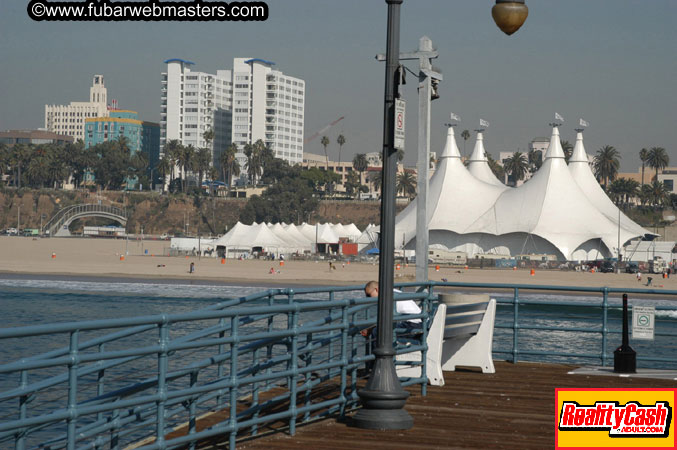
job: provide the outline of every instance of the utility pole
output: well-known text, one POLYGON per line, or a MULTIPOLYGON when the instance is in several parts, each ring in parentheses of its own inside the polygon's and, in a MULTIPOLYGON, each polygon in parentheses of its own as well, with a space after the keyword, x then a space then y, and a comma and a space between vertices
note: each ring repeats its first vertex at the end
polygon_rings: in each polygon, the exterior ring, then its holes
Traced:
MULTIPOLYGON (((432 59, 436 59, 439 54, 434 48, 430 38, 424 36, 419 39, 418 51, 412 52, 404 52, 399 54, 399 60, 419 60, 418 111, 418 142, 417 165, 417 210, 416 233, 416 282, 424 282, 428 280, 428 256, 429 237, 427 217, 427 199, 429 180, 430 143, 430 109, 431 101, 438 98, 437 85, 443 78, 442 74, 433 70, 432 59)), ((386 59, 384 55, 377 55, 377 60, 381 61, 386 59)))

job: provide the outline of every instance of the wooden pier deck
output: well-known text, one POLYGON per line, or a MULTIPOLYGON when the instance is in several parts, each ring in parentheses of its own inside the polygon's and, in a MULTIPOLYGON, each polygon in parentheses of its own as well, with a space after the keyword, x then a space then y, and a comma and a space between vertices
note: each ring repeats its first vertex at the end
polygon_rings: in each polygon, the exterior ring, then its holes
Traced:
MULTIPOLYGON (((298 426, 295 436, 290 436, 284 427, 278 428, 268 435, 243 439, 236 446, 243 449, 371 449, 434 449, 467 448, 500 449, 535 449, 554 448, 555 430, 555 388, 674 388, 677 384, 673 379, 585 375, 572 375, 567 373, 580 366, 549 364, 496 362, 496 374, 489 374, 468 370, 445 372, 445 387, 429 386, 427 397, 420 396, 420 388, 413 387, 405 409, 414 417, 414 427, 406 431, 379 431, 359 429, 333 418, 298 426)), ((220 442, 212 442, 208 448, 227 448, 227 437, 220 442)))

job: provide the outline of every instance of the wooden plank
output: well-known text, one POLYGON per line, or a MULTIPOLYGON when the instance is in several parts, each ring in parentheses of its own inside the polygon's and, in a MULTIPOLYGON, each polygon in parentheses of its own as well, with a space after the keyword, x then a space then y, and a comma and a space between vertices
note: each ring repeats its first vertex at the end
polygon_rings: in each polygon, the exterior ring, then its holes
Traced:
MULTIPOLYGON (((239 442, 238 449, 285 449, 312 448, 335 449, 359 448, 382 449, 406 448, 411 449, 447 448, 538 449, 554 447, 555 425, 555 388, 674 388, 674 381, 661 379, 623 378, 612 376, 568 375, 568 371, 578 366, 567 365, 528 363, 514 364, 496 361, 496 374, 486 374, 473 370, 461 370, 454 372, 445 372, 445 387, 428 386, 428 396, 422 397, 418 388, 410 388, 411 395, 405 408, 414 417, 414 428, 406 431, 385 431, 363 430, 350 426, 350 418, 344 423, 331 419, 297 427, 296 436, 281 433, 239 442)), ((227 448, 227 438, 218 447, 227 448)))

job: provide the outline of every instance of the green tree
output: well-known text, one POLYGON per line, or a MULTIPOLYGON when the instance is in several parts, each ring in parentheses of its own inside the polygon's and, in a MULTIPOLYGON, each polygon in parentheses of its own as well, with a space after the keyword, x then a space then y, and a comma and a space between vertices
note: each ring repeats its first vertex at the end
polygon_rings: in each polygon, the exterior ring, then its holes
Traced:
POLYGON ((13 146, 11 150, 10 163, 14 173, 14 186, 17 188, 21 188, 22 184, 22 171, 27 165, 30 160, 32 153, 32 149, 31 144, 26 144, 18 143, 13 146))
POLYGON ((533 149, 528 152, 527 156, 529 165, 529 171, 532 175, 542 166, 543 160, 543 154, 541 150, 533 150, 533 149))
POLYGON ((523 180, 528 171, 528 161, 527 156, 522 153, 518 151, 519 152, 515 152, 504 161, 504 168, 505 172, 509 174, 513 179, 516 185, 519 180, 523 180))
POLYGON ((649 166, 655 169, 655 174, 654 181, 658 180, 658 171, 664 169, 669 163, 669 157, 666 151, 663 147, 653 147, 649 150, 648 157, 648 162, 649 166))
POLYGON ((642 163, 641 171, 641 184, 644 185, 644 180, 645 166, 649 158, 649 152, 646 148, 642 148, 639 153, 639 156, 642 163))
POLYGON ((337 138, 337 142, 339 146, 339 150, 338 165, 340 166, 341 161, 341 157, 342 147, 346 142, 344 135, 340 134, 339 135, 337 138))
POLYGON ((328 159, 327 146, 329 145, 330 141, 327 136, 323 136, 320 142, 323 147, 324 147, 324 151, 326 160, 326 168, 327 172, 329 170, 328 159))
POLYGON ((354 197, 361 192, 365 192, 369 189, 361 183, 360 176, 357 171, 352 170, 348 173, 345 185, 346 194, 352 197, 354 197))
POLYGON ((208 171, 211 166, 212 157, 210 149, 205 147, 197 150, 194 157, 194 168, 198 173, 198 188, 201 188, 202 183, 204 179, 204 176, 208 171))
POLYGON ((406 170, 405 170, 397 175, 396 184, 396 189, 398 193, 401 193, 411 199, 413 199, 416 195, 416 178, 414 174, 406 170))
POLYGON ((163 192, 164 190, 164 185, 168 184, 167 179, 167 175, 171 174, 174 166, 170 156, 166 153, 161 156, 161 157, 157 166, 158 173, 159 173, 162 180, 163 192))
POLYGON ((192 170, 195 158, 196 151, 195 147, 189 144, 188 146, 181 146, 178 155, 177 163, 181 169, 181 188, 182 192, 186 192, 186 180, 188 171, 192 170))
POLYGON ((396 150, 396 154, 397 162, 400 163, 404 158, 405 154, 404 150, 400 149, 398 149, 396 150))
POLYGON ((461 132, 461 136, 464 140, 463 153, 464 158, 466 155, 466 143, 467 141, 470 137, 471 136, 469 130, 466 129, 461 132))
POLYGON ((130 152, 129 148, 126 144, 125 139, 120 141, 109 141, 98 144, 91 148, 96 152, 98 158, 94 165, 93 170, 96 179, 96 183, 105 190, 120 188, 129 172, 130 162, 130 152))
POLYGON ((240 215, 240 221, 244 223, 259 222, 278 222, 299 223, 301 219, 314 212, 319 202, 316 196, 311 181, 302 176, 304 172, 297 166, 292 167, 274 164, 278 170, 287 170, 284 175, 278 174, 279 178, 277 182, 268 187, 262 196, 252 196, 243 209, 240 215))
POLYGON ((649 185, 649 202, 656 210, 667 205, 670 203, 670 193, 662 182, 655 180, 649 185))
POLYGON ((359 172, 360 176, 360 182, 362 182, 363 177, 363 173, 368 167, 368 161, 364 153, 359 153, 354 156, 352 161, 353 169, 359 172))
POLYGON ((491 155, 487 153, 486 156, 487 156, 488 164, 494 175, 495 175, 502 183, 505 178, 505 171, 503 167, 496 161, 495 161, 491 155))
POLYGON ((619 160, 621 156, 617 150, 612 146, 606 145, 598 150, 597 154, 594 158, 593 166, 596 178, 599 180, 604 180, 604 188, 606 189, 610 181, 616 178, 620 164, 619 160))
POLYGON ((371 186, 373 187, 374 191, 378 191, 381 188, 382 184, 382 170, 374 170, 369 176, 369 181, 371 186))
POLYGON ((221 155, 221 159, 220 163, 223 175, 223 178, 227 183, 229 189, 232 184, 232 180, 234 176, 239 176, 241 171, 240 164, 236 157, 238 150, 238 146, 233 142, 221 155))
POLYGON ((179 163, 180 156, 183 152, 183 146, 179 140, 174 139, 167 142, 164 148, 164 153, 166 157, 167 157, 171 164, 171 170, 169 171, 170 177, 170 185, 174 184, 173 183, 174 179, 175 168, 179 168, 180 170, 179 163))

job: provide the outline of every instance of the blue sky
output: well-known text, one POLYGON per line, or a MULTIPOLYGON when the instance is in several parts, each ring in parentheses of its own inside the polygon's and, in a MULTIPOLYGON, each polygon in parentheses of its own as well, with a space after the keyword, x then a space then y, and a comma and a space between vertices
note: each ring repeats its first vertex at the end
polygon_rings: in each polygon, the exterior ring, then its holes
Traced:
MULTIPOLYGON (((524 28, 508 38, 495 27, 489 12, 494 0, 404 0, 401 12, 401 51, 415 50, 420 36, 429 35, 441 56, 433 63, 445 75, 440 87, 441 98, 432 103, 432 151, 441 151, 449 111, 461 115, 460 129, 477 129, 480 117, 492 123, 485 133, 485 147, 495 158, 499 151, 525 150, 531 138, 550 135, 549 125, 556 110, 567 120, 561 130, 562 138, 575 142, 574 128, 581 116, 591 124, 585 134, 587 153, 595 153, 602 145, 613 145, 622 153, 622 170, 636 170, 640 161, 637 154, 642 147, 664 146, 676 166, 677 81, 677 1, 665 0, 526 0, 530 13, 524 28)), ((86 100, 93 74, 104 74, 110 99, 117 99, 121 108, 137 110, 143 120, 160 121, 160 76, 166 58, 183 58, 196 62, 195 70, 210 72, 231 67, 233 57, 258 57, 274 61, 282 72, 307 80, 306 137, 342 115, 346 118, 329 132, 332 156, 337 157, 336 137, 340 132, 347 137, 341 160, 350 159, 357 152, 381 151, 384 66, 373 58, 385 49, 387 5, 383 0, 268 0, 270 18, 264 22, 33 22, 26 13, 27 0, 1 0, 0 9, 0 130, 44 127, 44 105, 86 100)), ((416 81, 410 76, 402 91, 408 103, 406 164, 416 163, 416 81)), ((306 146, 306 152, 323 153, 318 139, 306 146)), ((468 153, 474 144, 474 136, 467 143, 468 153)), ((415 70, 415 62, 406 63, 415 70)))

